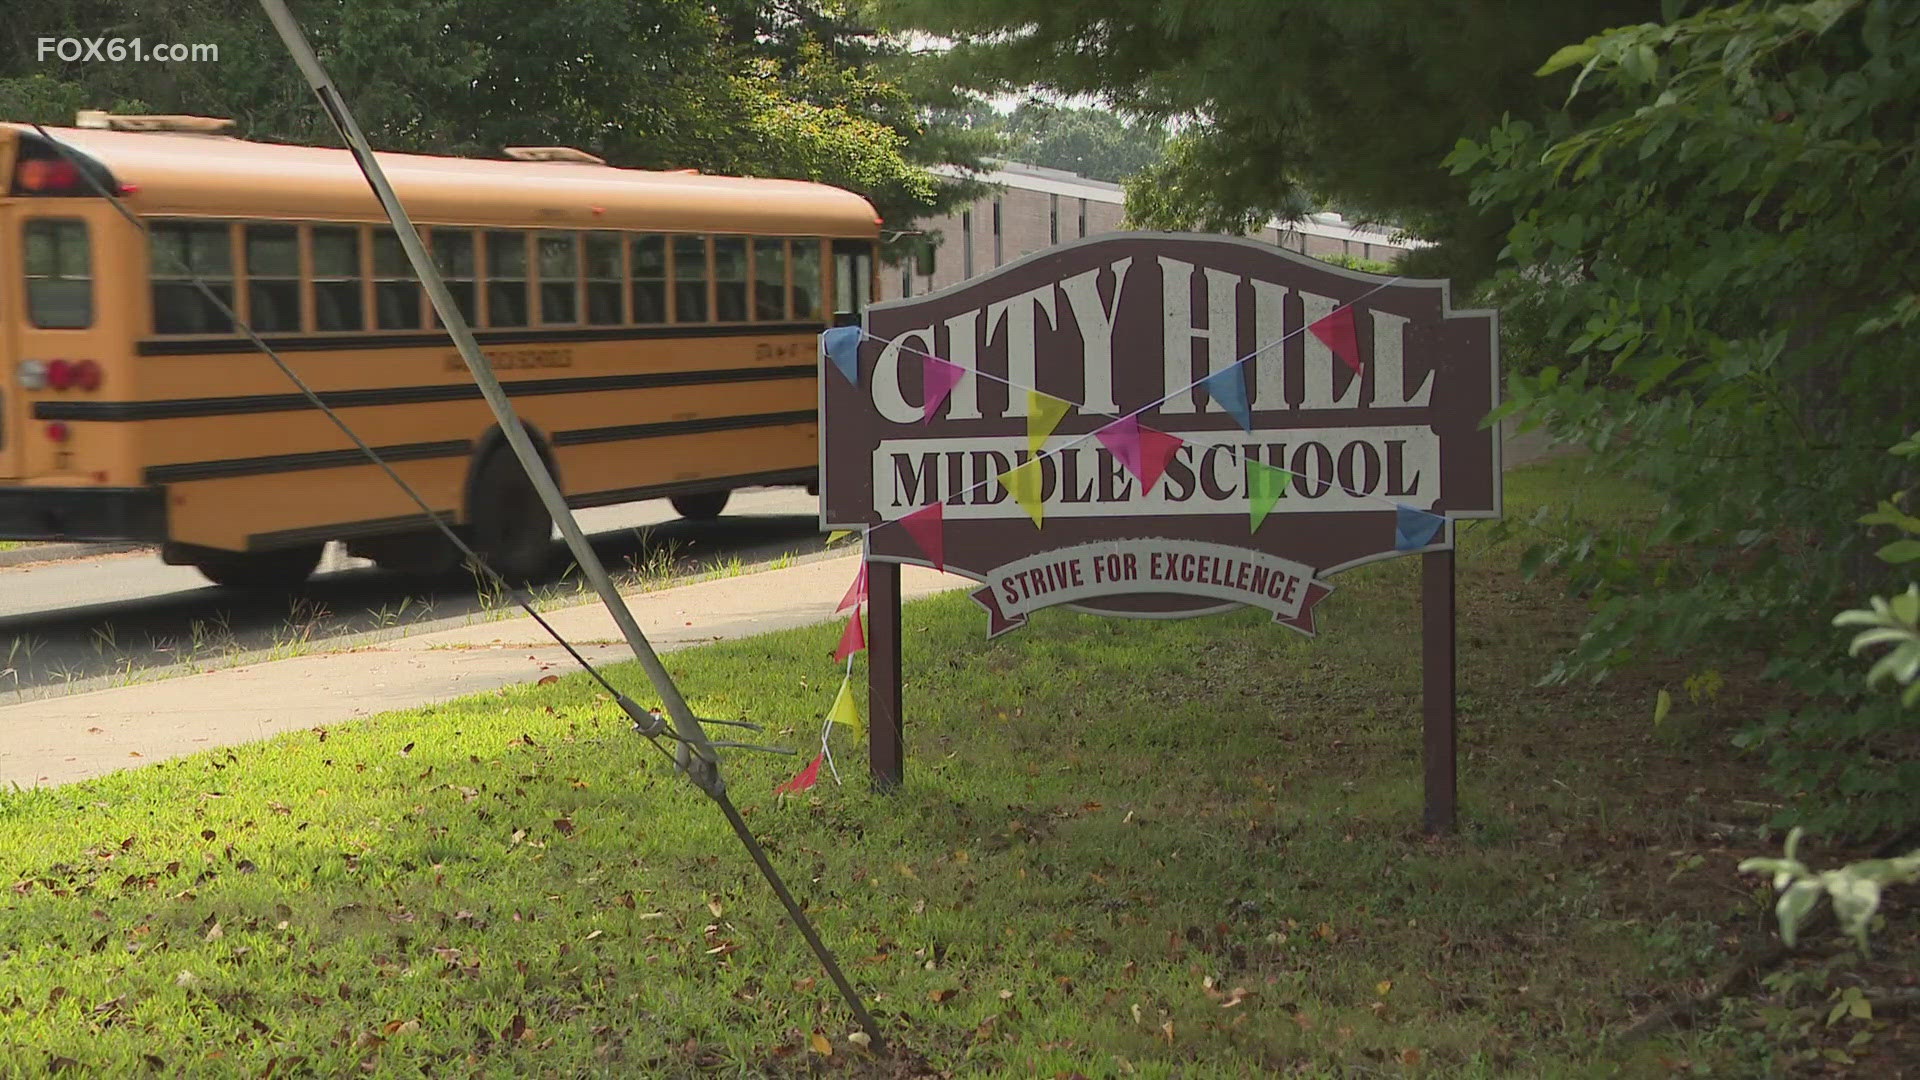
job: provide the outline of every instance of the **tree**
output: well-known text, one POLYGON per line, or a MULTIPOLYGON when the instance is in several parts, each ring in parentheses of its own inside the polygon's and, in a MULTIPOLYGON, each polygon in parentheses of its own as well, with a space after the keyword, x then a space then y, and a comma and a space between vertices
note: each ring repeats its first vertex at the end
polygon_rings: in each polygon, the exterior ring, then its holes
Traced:
POLYGON ((1735 740, 1766 755, 1775 781, 1807 824, 1859 833, 1920 824, 1920 766, 1912 719, 1893 695, 1865 693, 1828 627, 1828 613, 1895 583, 1884 554, 1912 554, 1911 539, 1885 545, 1885 528, 1905 526, 1920 479, 1910 439, 1920 407, 1911 329, 1920 311, 1913 234, 1920 217, 1920 178, 1910 166, 1920 138, 1920 7, 1894 0, 1817 0, 1706 9, 1669 23, 1623 28, 1559 50, 1542 72, 1577 75, 1578 111, 1503 123, 1483 139, 1464 140, 1449 159, 1480 205, 1511 219, 1505 289, 1537 298, 1548 348, 1567 359, 1511 381, 1507 409, 1592 448, 1594 468, 1643 477, 1664 500, 1655 519, 1576 531, 1531 553, 1532 565, 1560 564, 1594 608, 1586 634, 1555 675, 1584 677, 1637 657, 1661 654, 1701 659, 1731 652, 1765 655, 1777 706, 1735 740), (1893 491, 1878 514, 1858 516, 1893 491))
POLYGON ((1117 183, 1158 161, 1168 136, 1162 123, 1153 120, 1128 118, 1107 110, 1062 105, 1031 98, 1017 105, 999 126, 1006 141, 1005 156, 1011 160, 1069 171, 1091 179, 1117 183))
POLYGON ((1216 0, 875 0, 893 24, 953 40, 940 62, 954 81, 984 92, 1020 91, 1036 86, 1064 97, 1093 96, 1130 115, 1189 123, 1167 160, 1130 184, 1130 217, 1160 227, 1218 227, 1295 215, 1308 203, 1330 200, 1356 216, 1398 223, 1449 246, 1425 257, 1472 279, 1490 269, 1509 221, 1489 207, 1468 207, 1466 182, 1440 165, 1458 137, 1483 132, 1506 115, 1536 119, 1557 109, 1570 77, 1545 84, 1531 73, 1554 48, 1607 27, 1653 18, 1662 8, 1658 0, 1592 0, 1580 4, 1430 0, 1299 0, 1221 3, 1216 0))
MULTIPOLYGON (((507 145, 571 144, 630 168, 675 168, 820 180, 866 194, 896 228, 970 195, 969 185, 932 174, 930 164, 978 167, 971 145, 923 122, 924 101, 902 80, 899 50, 872 33, 839 0, 561 0, 539 5, 500 0, 306 0, 295 11, 376 147, 419 152, 491 156, 507 145)), ((79 106, 232 116, 250 138, 334 145, 335 134, 294 72, 277 37, 253 0, 147 0, 136 7, 102 0, 81 0, 46 10, 35 31, 0 46, 0 117, 68 124, 79 106), (41 61, 35 40, 40 37, 139 37, 148 42, 208 42, 220 48, 219 62, 149 64, 41 61)))

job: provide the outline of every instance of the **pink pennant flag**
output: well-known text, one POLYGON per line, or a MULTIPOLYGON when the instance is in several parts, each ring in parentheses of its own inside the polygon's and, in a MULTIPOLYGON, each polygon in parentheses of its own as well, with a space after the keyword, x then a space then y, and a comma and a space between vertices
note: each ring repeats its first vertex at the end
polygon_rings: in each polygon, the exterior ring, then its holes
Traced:
POLYGON ((836 614, 851 607, 856 607, 868 599, 868 584, 867 563, 863 560, 860 565, 857 575, 839 604, 835 610, 836 614))
POLYGON ((1352 308, 1349 304, 1336 309, 1324 317, 1309 325, 1308 329, 1357 375, 1362 369, 1352 308))
POLYGON ((1139 432, 1138 454, 1140 466, 1139 471, 1143 492, 1150 492, 1180 447, 1185 445, 1184 440, 1172 434, 1141 426, 1139 432))
POLYGON ((1140 425, 1135 417, 1128 416, 1097 430, 1094 435, 1140 482, 1143 493, 1149 493, 1184 440, 1176 436, 1140 425))
POLYGON ((1136 417, 1129 415, 1096 430, 1095 435, 1102 445, 1136 477, 1141 475, 1141 446, 1140 427, 1136 417))
POLYGON ((820 753, 810 763, 797 774, 774 789, 775 795, 797 793, 814 786, 817 782, 824 755, 820 753))
POLYGON ((944 540, 943 503, 936 502, 899 519, 899 523, 906 528, 912 538, 926 555, 936 570, 944 571, 944 540))
POLYGON ((921 420, 923 424, 931 420, 951 391, 968 371, 965 367, 936 357, 924 356, 923 363, 924 411, 921 420))
POLYGON ((866 649, 867 645, 860 612, 856 609, 840 639, 834 658, 836 663, 843 662, 855 653, 866 649))

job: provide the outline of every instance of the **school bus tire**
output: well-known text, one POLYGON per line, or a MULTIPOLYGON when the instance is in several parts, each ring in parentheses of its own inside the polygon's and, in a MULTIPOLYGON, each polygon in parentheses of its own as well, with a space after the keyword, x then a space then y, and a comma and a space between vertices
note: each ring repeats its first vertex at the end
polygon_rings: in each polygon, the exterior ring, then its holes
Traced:
POLYGON ((687 520, 702 521, 716 519, 722 512, 730 499, 730 490, 723 489, 718 491, 702 492, 671 496, 668 500, 676 513, 687 520))
POLYGON ((291 588, 304 582, 318 566, 325 545, 316 543, 296 547, 252 552, 207 551, 194 555, 193 566, 210 581, 221 587, 262 590, 291 588))
POLYGON ((552 518, 515 456, 506 446, 499 446, 486 455, 473 477, 467 542, 498 575, 515 585, 543 580, 552 568, 552 518))

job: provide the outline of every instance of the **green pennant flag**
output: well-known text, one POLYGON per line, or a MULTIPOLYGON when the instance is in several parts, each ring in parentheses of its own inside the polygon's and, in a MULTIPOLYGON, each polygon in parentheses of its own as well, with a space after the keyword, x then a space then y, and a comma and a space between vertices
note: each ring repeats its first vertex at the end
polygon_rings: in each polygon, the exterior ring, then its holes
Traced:
POLYGON ((1249 458, 1246 463, 1247 488, 1251 523, 1249 533, 1256 532, 1278 500, 1286 495, 1286 487, 1293 478, 1293 474, 1286 470, 1267 465, 1249 458))

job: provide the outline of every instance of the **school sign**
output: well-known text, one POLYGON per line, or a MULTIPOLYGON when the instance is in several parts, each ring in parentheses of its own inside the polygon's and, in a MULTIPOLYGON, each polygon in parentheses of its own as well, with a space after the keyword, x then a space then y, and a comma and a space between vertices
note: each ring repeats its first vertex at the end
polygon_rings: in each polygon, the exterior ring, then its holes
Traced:
POLYGON ((1392 279, 1340 268, 1254 242, 1200 235, 1117 234, 1051 249, 941 293, 871 307, 855 353, 822 374, 822 525, 867 531, 870 560, 940 564, 983 582, 975 593, 994 635, 1019 626, 1032 611, 1056 604, 1129 617, 1185 617, 1250 605, 1273 611, 1276 621, 1311 633, 1314 606, 1332 590, 1325 577, 1373 559, 1451 547, 1450 520, 1500 514, 1498 434, 1479 425, 1496 400, 1496 330, 1493 312, 1451 312, 1445 282, 1392 279), (941 534, 930 552, 924 518, 934 504, 941 534))

